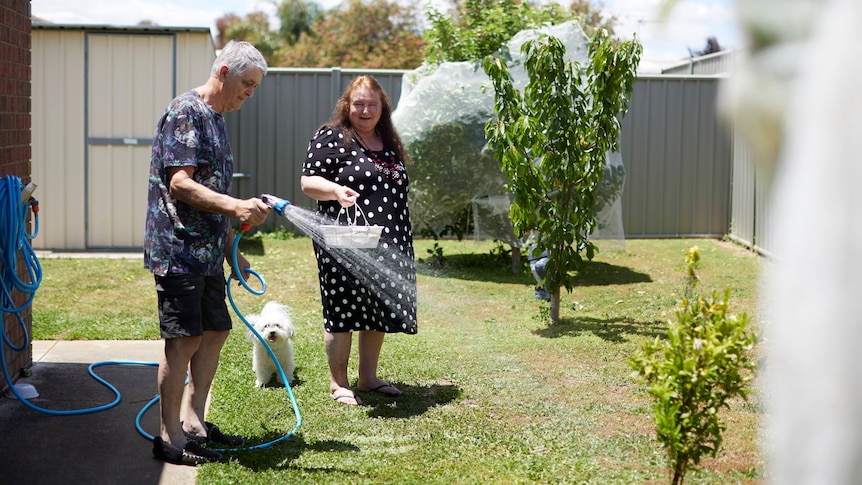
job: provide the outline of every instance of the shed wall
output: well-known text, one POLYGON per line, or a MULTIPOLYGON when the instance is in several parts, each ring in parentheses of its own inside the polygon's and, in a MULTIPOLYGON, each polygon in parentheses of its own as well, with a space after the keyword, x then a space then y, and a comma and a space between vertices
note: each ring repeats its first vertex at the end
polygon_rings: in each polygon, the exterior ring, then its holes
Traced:
POLYGON ((171 100, 175 91, 175 79, 174 50, 180 39, 172 34, 131 35, 122 33, 89 33, 85 45, 88 51, 86 100, 87 104, 86 199, 87 248, 128 248, 141 246, 144 237, 147 184, 154 122, 166 105, 161 100, 171 100))
POLYGON ((84 120, 85 65, 83 61, 85 35, 83 31, 34 30, 32 56, 32 177, 40 189, 38 193, 41 207, 39 236, 31 242, 35 248, 83 249, 85 240, 84 212, 85 158, 86 136, 84 120))
POLYGON ((208 30, 194 30, 98 28, 43 28, 34 29, 33 62, 33 177, 43 189, 43 222, 40 237, 34 240, 34 247, 71 250, 99 248, 138 248, 142 246, 150 149, 155 123, 167 104, 176 94, 202 84, 208 76, 216 53, 208 30))

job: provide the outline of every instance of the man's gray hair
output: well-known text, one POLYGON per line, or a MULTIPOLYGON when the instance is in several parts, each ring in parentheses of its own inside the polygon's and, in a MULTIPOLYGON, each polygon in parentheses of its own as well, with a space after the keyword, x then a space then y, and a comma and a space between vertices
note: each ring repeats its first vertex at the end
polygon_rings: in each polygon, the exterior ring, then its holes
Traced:
POLYGON ((224 47, 216 58, 211 70, 211 76, 216 77, 218 76, 221 66, 227 66, 229 75, 233 77, 244 74, 248 69, 253 68, 260 70, 265 75, 267 71, 267 63, 260 51, 249 42, 230 40, 224 47))

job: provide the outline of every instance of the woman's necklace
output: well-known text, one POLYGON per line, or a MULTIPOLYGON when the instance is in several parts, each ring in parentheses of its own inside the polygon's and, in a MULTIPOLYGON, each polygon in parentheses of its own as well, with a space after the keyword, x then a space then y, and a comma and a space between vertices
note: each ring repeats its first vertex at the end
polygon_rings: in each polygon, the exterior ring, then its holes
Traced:
MULTIPOLYGON (((358 132, 355 132, 355 133, 363 147, 371 151, 380 151, 378 150, 374 150, 364 139, 358 132)), ((382 144, 381 142, 381 146, 380 150, 382 150, 382 144)))

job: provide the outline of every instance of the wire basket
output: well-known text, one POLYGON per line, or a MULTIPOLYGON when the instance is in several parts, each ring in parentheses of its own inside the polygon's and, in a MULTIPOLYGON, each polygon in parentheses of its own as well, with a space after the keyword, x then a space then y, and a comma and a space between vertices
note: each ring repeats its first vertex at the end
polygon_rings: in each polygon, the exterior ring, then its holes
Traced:
POLYGON ((382 232, 383 226, 373 225, 367 225, 367 218, 358 205, 354 205, 355 209, 354 216, 351 220, 347 208, 342 207, 335 220, 336 225, 321 225, 321 230, 326 246, 334 248, 376 248, 382 232), (348 221, 346 225, 337 224, 341 217, 343 213, 348 221), (366 225, 359 225, 358 221, 360 214, 365 221, 366 225))

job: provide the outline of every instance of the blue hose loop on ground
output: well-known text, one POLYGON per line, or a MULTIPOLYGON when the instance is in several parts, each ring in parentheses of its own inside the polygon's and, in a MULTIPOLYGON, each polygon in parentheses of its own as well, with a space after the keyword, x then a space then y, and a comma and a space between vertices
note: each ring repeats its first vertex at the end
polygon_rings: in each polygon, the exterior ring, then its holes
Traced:
POLYGON ((96 373, 94 369, 98 367, 109 365, 131 365, 158 366, 158 364, 153 362, 121 361, 109 361, 93 363, 88 366, 88 372, 93 378, 106 387, 114 394, 114 400, 110 403, 95 407, 69 410, 54 410, 43 408, 33 404, 19 393, 12 382, 5 361, 5 353, 0 347, 0 358, 2 358, 3 373, 9 388, 20 402, 31 409, 41 413, 58 416, 68 416, 90 414, 107 410, 117 406, 121 401, 121 395, 117 388, 96 373))
POLYGON ((9 388, 19 401, 31 409, 46 414, 60 416, 81 415, 94 413, 106 410, 114 407, 119 404, 121 397, 120 392, 113 386, 95 373, 93 369, 101 365, 114 364, 115 362, 91 364, 88 369, 90 375, 114 393, 115 398, 111 403, 96 407, 71 410, 54 410, 43 408, 32 403, 20 394, 12 381, 6 364, 5 351, 0 345, 0 356, 4 377, 9 388))
MULTIPOLYGON (((259 445, 215 451, 227 451, 250 450, 266 448, 291 437, 297 432, 303 422, 297 402, 287 378, 276 356, 266 341, 246 318, 238 308, 231 293, 231 277, 227 276, 226 285, 228 299, 235 313, 264 347, 273 361, 290 399, 296 418, 296 424, 290 432, 280 438, 259 445)), ((255 276, 261 284, 261 291, 251 288, 241 274, 237 259, 239 252, 238 247, 241 237, 247 229, 245 225, 235 236, 232 250, 231 267, 240 284, 248 291, 259 296, 264 294, 266 290, 265 280, 256 272, 246 267, 245 272, 255 276)))

